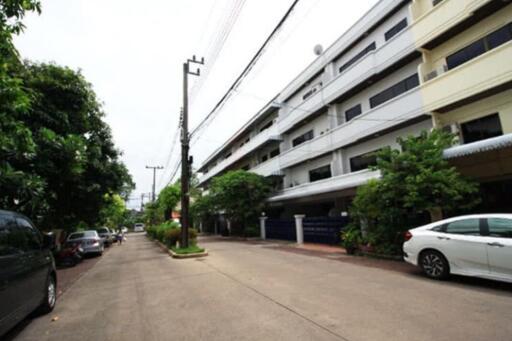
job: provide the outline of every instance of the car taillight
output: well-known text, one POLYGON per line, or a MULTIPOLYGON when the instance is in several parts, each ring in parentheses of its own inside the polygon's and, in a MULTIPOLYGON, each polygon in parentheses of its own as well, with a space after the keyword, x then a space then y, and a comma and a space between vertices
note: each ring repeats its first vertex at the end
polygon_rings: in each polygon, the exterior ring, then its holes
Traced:
POLYGON ((404 234, 404 241, 409 241, 413 236, 411 232, 410 231, 406 231, 404 234))

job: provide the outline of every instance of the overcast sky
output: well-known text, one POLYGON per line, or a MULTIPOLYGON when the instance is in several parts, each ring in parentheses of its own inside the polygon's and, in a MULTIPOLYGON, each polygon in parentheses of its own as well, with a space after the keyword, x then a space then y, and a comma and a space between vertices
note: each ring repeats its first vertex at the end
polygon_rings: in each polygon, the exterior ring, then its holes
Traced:
MULTIPOLYGON (((206 59, 200 89, 194 76, 190 80, 190 125, 192 129, 211 110, 252 57, 294 0, 43 0, 43 11, 41 15, 29 15, 25 21, 27 30, 14 41, 23 58, 41 62, 53 62, 80 70, 91 83, 103 103, 107 121, 111 126, 116 145, 123 153, 123 158, 137 185, 130 207, 140 206, 140 194, 151 191, 152 175, 145 165, 168 166, 157 174, 157 190, 165 186, 179 157, 179 145, 170 156, 173 137, 178 124, 179 112, 182 102, 182 63, 194 54, 201 56, 213 56, 215 50, 220 51, 214 63, 206 59)), ((375 4, 378 0, 300 0, 295 10, 238 91, 230 100, 193 146, 191 152, 196 167, 316 58, 312 49, 316 43, 328 47, 375 4)))

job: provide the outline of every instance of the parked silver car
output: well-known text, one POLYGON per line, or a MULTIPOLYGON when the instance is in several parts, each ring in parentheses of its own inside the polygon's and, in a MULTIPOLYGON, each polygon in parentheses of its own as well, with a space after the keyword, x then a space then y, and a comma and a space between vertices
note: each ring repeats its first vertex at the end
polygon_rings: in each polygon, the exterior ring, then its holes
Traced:
POLYGON ((70 234, 67 239, 67 242, 80 242, 81 246, 83 250, 84 254, 95 254, 102 255, 104 250, 104 246, 103 241, 95 230, 89 230, 87 231, 75 232, 70 234))
POLYGON ((96 230, 99 236, 102 240, 105 247, 109 247, 113 242, 113 234, 111 230, 109 228, 105 227, 101 227, 97 229, 96 230))

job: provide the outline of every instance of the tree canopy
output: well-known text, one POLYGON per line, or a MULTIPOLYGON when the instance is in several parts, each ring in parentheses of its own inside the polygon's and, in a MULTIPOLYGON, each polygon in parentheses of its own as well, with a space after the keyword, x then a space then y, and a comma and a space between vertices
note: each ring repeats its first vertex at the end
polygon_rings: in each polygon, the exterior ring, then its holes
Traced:
POLYGON ((418 136, 412 136, 397 139, 401 150, 386 148, 376 153, 377 159, 377 164, 374 169, 380 170, 381 178, 369 182, 359 188, 351 209, 351 215, 355 224, 360 228, 367 229, 369 243, 397 252, 401 245, 403 232, 417 224, 419 216, 430 215, 434 219, 439 218, 436 213, 441 212, 445 214, 467 210, 478 204, 478 183, 465 178, 443 158, 443 150, 453 145, 455 136, 435 129, 431 133, 423 132, 418 136))
POLYGON ((91 226, 100 220, 100 211, 107 204, 103 196, 118 194, 125 198, 135 186, 125 166, 120 159, 121 153, 115 148, 109 126, 104 121, 104 113, 91 86, 80 72, 53 64, 41 64, 20 61, 17 52, 12 44, 12 34, 18 34, 23 28, 22 19, 27 11, 40 11, 40 2, 33 0, 0 0, 0 108, 0 207, 26 214, 36 221, 41 228, 58 228, 73 229, 80 221, 91 226))

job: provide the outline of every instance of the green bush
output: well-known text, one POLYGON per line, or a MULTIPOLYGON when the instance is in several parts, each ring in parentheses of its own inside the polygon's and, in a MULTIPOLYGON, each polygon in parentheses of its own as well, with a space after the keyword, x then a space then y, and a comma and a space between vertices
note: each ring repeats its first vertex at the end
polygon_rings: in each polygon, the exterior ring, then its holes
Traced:
MULTIPOLYGON (((178 229, 173 229, 166 231, 163 242, 170 248, 174 247, 178 244, 177 243, 181 238, 181 228, 176 228, 178 229)), ((196 229, 189 229, 189 242, 190 246, 195 246, 197 243, 197 235, 198 233, 196 229)))
POLYGON ((358 227, 354 226, 350 226, 344 231, 343 231, 341 236, 342 240, 342 245, 345 249, 348 254, 354 254, 358 250, 359 246, 363 243, 363 239, 361 231, 358 227))

